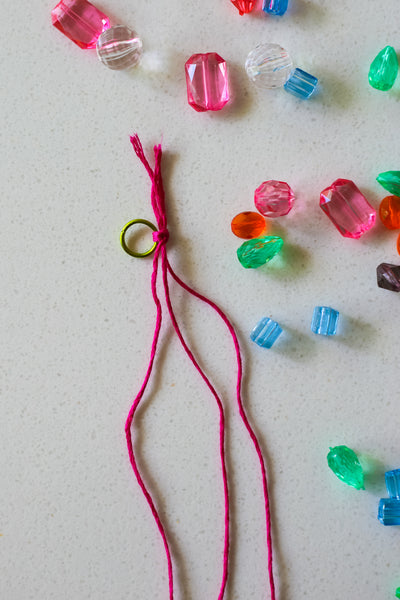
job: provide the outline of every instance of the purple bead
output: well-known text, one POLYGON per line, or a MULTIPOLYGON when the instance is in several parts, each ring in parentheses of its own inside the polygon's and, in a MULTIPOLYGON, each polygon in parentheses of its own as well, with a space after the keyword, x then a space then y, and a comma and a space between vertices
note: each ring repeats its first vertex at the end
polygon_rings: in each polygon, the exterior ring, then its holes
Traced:
POLYGON ((400 292, 400 266, 387 263, 381 263, 377 268, 377 283, 378 287, 392 291, 396 292, 400 292))

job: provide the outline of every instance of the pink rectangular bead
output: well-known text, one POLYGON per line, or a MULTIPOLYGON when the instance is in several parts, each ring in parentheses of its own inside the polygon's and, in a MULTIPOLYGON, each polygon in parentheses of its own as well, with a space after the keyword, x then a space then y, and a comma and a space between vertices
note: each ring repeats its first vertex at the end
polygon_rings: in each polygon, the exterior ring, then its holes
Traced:
POLYGON ((86 0, 61 0, 51 12, 52 20, 53 25, 80 47, 84 49, 90 49, 96 47, 97 40, 101 33, 110 27, 109 18, 95 7, 95 6, 86 0))
POLYGON ((376 211, 369 203, 365 197, 357 187, 351 180, 341 179, 337 179, 333 184, 321 192, 320 199, 320 206, 332 222, 343 236, 355 239, 359 238, 374 225, 376 218, 376 211))
POLYGON ((210 110, 215 111, 221 110, 230 99, 227 70, 226 62, 216 53, 206 53, 192 55, 185 65, 188 102, 195 110, 201 112, 210 110))

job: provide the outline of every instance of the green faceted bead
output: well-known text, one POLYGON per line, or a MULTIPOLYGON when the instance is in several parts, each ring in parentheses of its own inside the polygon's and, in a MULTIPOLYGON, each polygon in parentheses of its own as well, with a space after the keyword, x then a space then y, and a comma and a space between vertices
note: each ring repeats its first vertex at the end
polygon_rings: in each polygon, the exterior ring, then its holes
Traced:
POLYGON ((262 236, 264 237, 254 238, 243 243, 237 250, 237 255, 240 262, 244 268, 257 268, 263 265, 272 259, 281 249, 283 245, 283 240, 277 236, 262 236))
POLYGON ((328 465, 337 477, 347 484, 357 489, 364 489, 364 476, 362 468, 356 453, 351 449, 343 445, 331 448, 327 456, 328 465))
POLYGON ((396 53, 393 47, 387 45, 376 57, 371 64, 369 72, 369 82, 372 87, 379 90, 384 91, 391 89, 397 76, 398 68, 398 61, 396 53))
POLYGON ((397 587, 396 594, 396 598, 399 598, 400 600, 400 586, 398 589, 397 587))
POLYGON ((400 196, 400 171, 387 171, 387 172, 380 173, 376 179, 383 187, 393 195, 400 196))

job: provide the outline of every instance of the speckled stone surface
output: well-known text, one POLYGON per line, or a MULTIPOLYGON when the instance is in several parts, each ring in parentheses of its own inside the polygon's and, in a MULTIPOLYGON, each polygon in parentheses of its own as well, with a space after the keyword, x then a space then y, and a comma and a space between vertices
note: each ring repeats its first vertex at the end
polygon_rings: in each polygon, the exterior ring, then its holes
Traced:
MULTIPOLYGON (((292 0, 287 14, 278 20, 259 12, 241 18, 228 0, 181 3, 116 0, 97 4, 112 20, 132 26, 144 42, 143 65, 129 74, 104 70, 94 52, 82 51, 50 25, 51 3, 7 3, 3 6, 1 146, 1 350, 1 560, 0 597, 9 600, 147 600, 168 598, 166 564, 159 535, 132 473, 125 448, 124 423, 133 394, 138 388, 149 356, 154 316, 150 293, 151 261, 130 259, 119 247, 119 232, 128 219, 151 216, 148 178, 129 146, 129 135, 137 130, 148 150, 163 137, 171 244, 170 257, 180 274, 227 310, 241 337, 246 368, 245 401, 266 451, 270 473, 278 600, 336 598, 383 600, 393 597, 400 571, 398 529, 382 527, 376 519, 378 499, 385 495, 384 471, 399 466, 398 392, 399 297, 377 289, 375 270, 379 262, 396 262, 395 238, 379 224, 359 241, 343 239, 318 209, 319 192, 338 177, 352 179, 376 209, 385 193, 374 178, 381 172, 399 168, 400 138, 394 124, 399 122, 400 82, 385 94, 368 85, 368 66, 381 48, 398 40, 398 0, 387 0, 378 12, 374 2, 360 3, 292 0), (283 255, 269 266, 252 272, 242 269, 235 256, 239 241, 229 232, 232 216, 253 208, 254 189, 268 178, 289 182, 297 197, 291 214, 274 223, 273 233, 286 239, 283 255), (319 78, 320 94, 303 103, 281 90, 258 91, 247 78, 243 64, 249 51, 262 41, 278 42, 290 52, 295 64, 319 78), (187 105, 184 64, 191 53, 216 51, 229 63, 233 103, 217 114, 198 114, 187 105), (325 458, 330 446, 345 444, 375 459, 377 474, 366 480, 366 492, 353 491, 331 477, 325 458), (333 339, 317 339, 308 331, 314 305, 332 305, 341 313, 343 330, 333 339), (259 316, 270 316, 286 330, 279 345, 267 353, 249 341, 250 330, 259 316)), ((221 569, 223 528, 216 406, 166 327, 156 375, 139 416, 136 444, 143 470, 170 535, 176 570, 176 600, 217 599, 221 569)), ((221 389, 229 415, 228 457, 232 499, 232 556, 227 600, 261 600, 268 596, 261 492, 256 456, 240 423, 235 403, 233 351, 222 326, 206 308, 177 294, 176 301, 187 337, 221 389)))

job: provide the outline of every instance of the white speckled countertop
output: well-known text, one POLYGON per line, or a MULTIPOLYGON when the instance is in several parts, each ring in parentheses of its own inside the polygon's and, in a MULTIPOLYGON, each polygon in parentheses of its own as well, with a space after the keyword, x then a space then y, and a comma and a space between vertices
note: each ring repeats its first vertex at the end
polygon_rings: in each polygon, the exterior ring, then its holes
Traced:
MULTIPOLYGON (((150 294, 151 261, 131 259, 121 251, 118 239, 121 226, 133 217, 151 218, 149 179, 129 145, 129 135, 137 130, 148 150, 163 137, 170 236, 170 258, 180 275, 223 306, 237 327, 245 359, 245 402, 266 453, 270 476, 278 599, 390 600, 400 582, 400 528, 385 528, 375 519, 379 498, 385 495, 383 471, 400 466, 398 358, 400 297, 377 287, 375 269, 380 262, 400 263, 395 247, 396 233, 385 230, 381 224, 359 241, 343 239, 318 207, 319 192, 339 177, 352 178, 376 208, 386 193, 374 180, 378 172, 399 168, 400 77, 390 93, 375 92, 367 83, 370 60, 388 43, 399 49, 398 0, 375 2, 291 0, 291 10, 281 19, 257 14, 241 17, 228 0, 195 2, 103 0, 97 5, 114 20, 133 26, 144 40, 145 65, 130 74, 110 71, 98 63, 95 53, 81 50, 50 25, 51 2, 7 3, 3 6, 1 164, 1 290, 1 560, 0 597, 5 600, 163 600, 168 598, 166 563, 160 537, 131 470, 125 446, 124 421, 146 367, 155 317, 150 294), (234 256, 240 241, 230 233, 230 219, 241 210, 252 210, 254 189, 265 179, 287 180, 297 194, 293 211, 273 228, 286 239, 283 259, 257 271, 245 271, 234 256), (321 79, 321 94, 303 103, 280 90, 261 92, 248 81, 243 66, 247 53, 260 41, 278 42, 290 52, 295 63, 321 79), (218 114, 198 114, 187 105, 183 63, 192 53, 217 50, 229 63, 233 102, 218 114), (337 481, 325 464, 329 446, 346 443, 375 464, 365 492, 358 492, 337 481), (319 338, 310 332, 311 313, 316 304, 329 304, 341 312, 342 329, 334 339, 319 338), (286 332, 270 352, 249 342, 249 331, 261 316, 271 316, 286 332)), ((217 600, 221 570, 223 529, 216 407, 167 326, 153 381, 139 416, 136 443, 143 471, 170 534, 176 577, 176 600, 217 600)), ((232 500, 232 549, 227 600, 265 600, 268 596, 261 490, 256 458, 234 406, 234 353, 222 326, 207 309, 177 293, 176 302, 188 338, 223 395, 229 417, 228 460, 232 500)))

